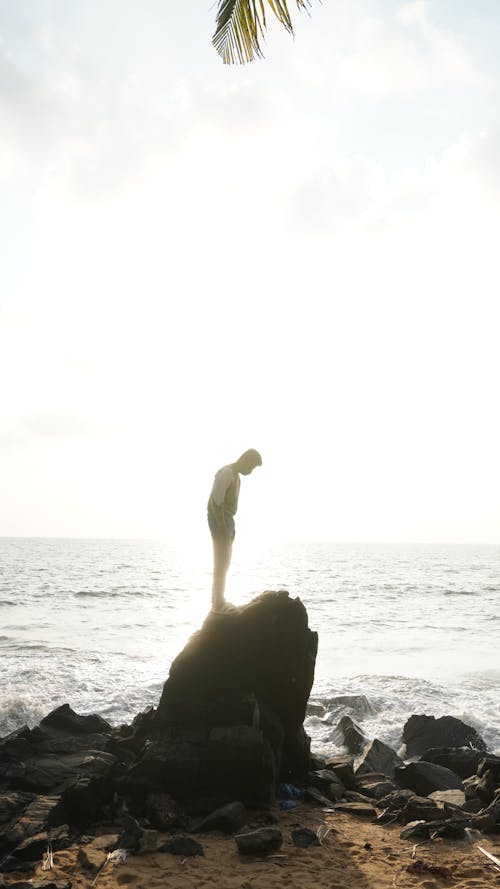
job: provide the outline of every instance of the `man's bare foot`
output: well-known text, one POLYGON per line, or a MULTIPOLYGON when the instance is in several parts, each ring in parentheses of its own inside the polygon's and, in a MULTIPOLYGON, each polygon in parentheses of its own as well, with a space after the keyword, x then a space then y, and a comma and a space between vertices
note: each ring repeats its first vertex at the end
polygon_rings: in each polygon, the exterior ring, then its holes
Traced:
POLYGON ((217 614, 221 614, 226 613, 237 610, 235 606, 231 603, 225 601, 212 606, 211 612, 217 614))

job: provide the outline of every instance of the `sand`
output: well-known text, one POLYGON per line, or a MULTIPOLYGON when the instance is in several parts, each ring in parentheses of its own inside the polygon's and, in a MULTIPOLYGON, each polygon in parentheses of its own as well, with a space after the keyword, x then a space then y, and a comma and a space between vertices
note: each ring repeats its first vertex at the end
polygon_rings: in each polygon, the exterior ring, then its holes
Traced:
MULTIPOLYGON (((212 834, 195 836, 204 847, 205 857, 184 858, 167 853, 130 854, 124 863, 106 865, 95 880, 96 889, 117 889, 122 886, 136 889, 250 889, 402 889, 409 887, 424 887, 428 889, 451 886, 455 889, 482 889, 489 886, 500 886, 500 873, 466 840, 438 840, 419 846, 413 853, 413 842, 399 839, 400 826, 381 826, 366 817, 337 812, 330 815, 303 802, 293 812, 282 813, 275 809, 285 840, 279 854, 267 858, 243 857, 236 850, 234 838, 212 834), (311 846, 306 849, 296 847, 291 840, 291 831, 298 826, 315 829, 325 821, 333 828, 321 846, 311 846), (444 867, 442 874, 432 872, 429 867, 444 867), (407 871, 409 865, 416 873, 407 871)), ((74 889, 89 889, 95 876, 77 861, 79 845, 54 853, 54 868, 46 873, 38 867, 33 882, 37 885, 52 881, 60 883, 70 880, 74 889)), ((484 847, 500 857, 500 835, 491 835, 484 838, 484 847)), ((3 878, 7 886, 19 879, 33 879, 33 871, 25 874, 6 874, 3 878)), ((106 844, 103 839, 84 847, 92 858, 92 847, 106 844)), ((160 841, 167 839, 168 834, 160 834, 160 841)))

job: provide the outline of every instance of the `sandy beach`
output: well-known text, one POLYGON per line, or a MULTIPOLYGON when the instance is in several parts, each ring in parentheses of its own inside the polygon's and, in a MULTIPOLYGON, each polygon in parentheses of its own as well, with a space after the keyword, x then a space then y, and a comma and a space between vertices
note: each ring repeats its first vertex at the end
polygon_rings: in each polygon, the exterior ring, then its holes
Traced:
MULTIPOLYGON (((466 840, 437 840, 423 844, 414 850, 413 842, 399 839, 400 825, 380 826, 368 818, 336 811, 329 814, 306 803, 300 803, 293 812, 283 812, 274 808, 284 840, 280 853, 266 858, 241 856, 237 851, 234 838, 213 834, 195 836, 204 848, 204 855, 186 858, 166 853, 152 852, 129 855, 124 863, 107 863, 96 878, 96 870, 106 857, 105 847, 117 838, 108 829, 85 845, 75 845, 54 854, 54 869, 44 872, 39 866, 34 877, 33 872, 4 875, 5 886, 12 886, 23 879, 37 887, 54 883, 59 887, 71 885, 72 889, 87 889, 92 885, 105 889, 129 886, 135 889, 190 889, 196 887, 213 887, 219 889, 281 889, 286 886, 314 889, 402 889, 406 887, 473 889, 500 885, 500 875, 479 851, 466 840), (298 826, 316 830, 323 822, 332 828, 321 845, 299 848, 292 843, 291 831, 298 826)), ((494 835, 485 838, 482 845, 494 854, 500 855, 500 837, 494 835)), ((168 834, 158 834, 158 845, 166 839, 168 834)))

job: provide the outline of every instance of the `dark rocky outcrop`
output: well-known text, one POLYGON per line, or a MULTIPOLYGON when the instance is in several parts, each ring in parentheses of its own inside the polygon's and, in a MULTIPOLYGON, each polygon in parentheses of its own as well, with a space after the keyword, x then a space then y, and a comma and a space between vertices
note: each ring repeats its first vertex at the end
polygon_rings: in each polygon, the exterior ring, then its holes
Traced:
MULTIPOLYGON (((264 593, 246 606, 219 614, 210 614, 199 632, 195 634, 173 663, 159 703, 154 729, 168 746, 163 758, 170 763, 175 759, 175 774, 168 777, 169 788, 181 792, 180 786, 172 788, 173 779, 185 788, 192 781, 198 793, 210 795, 214 790, 230 799, 238 798, 251 805, 267 804, 272 800, 277 780, 289 780, 306 774, 309 767, 309 741, 303 729, 307 703, 313 680, 318 635, 308 630, 307 613, 299 599, 291 599, 286 591, 264 593), (193 738, 192 730, 200 732, 193 738)), ((152 750, 144 754, 151 764, 152 750)))
POLYGON ((464 747, 469 746, 481 751, 486 751, 486 744, 475 729, 455 717, 449 716, 444 716, 437 719, 433 716, 421 715, 412 715, 407 721, 403 729, 403 742, 405 746, 407 757, 421 756, 427 749, 441 747, 464 747))
MULTIPOLYGON (((11 870, 39 859, 49 840, 56 849, 102 820, 116 826, 116 842, 129 850, 142 851, 148 843, 156 844, 156 828, 162 830, 193 829, 235 832, 247 821, 245 806, 266 808, 273 802, 279 781, 304 781, 310 768, 309 740, 302 726, 314 674, 317 635, 309 630, 304 605, 283 591, 264 594, 243 608, 209 616, 172 665, 158 709, 149 708, 135 718, 131 725, 112 728, 101 716, 76 714, 67 703, 50 712, 34 730, 24 726, 0 740, 0 868, 11 870), (193 822, 189 816, 211 813, 204 821, 193 822)), ((342 787, 334 774, 330 783, 342 787)))

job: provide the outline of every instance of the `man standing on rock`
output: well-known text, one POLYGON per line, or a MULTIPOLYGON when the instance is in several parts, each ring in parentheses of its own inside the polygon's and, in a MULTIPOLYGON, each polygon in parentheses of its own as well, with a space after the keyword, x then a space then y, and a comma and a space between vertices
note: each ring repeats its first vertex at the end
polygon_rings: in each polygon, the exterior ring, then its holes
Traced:
POLYGON ((236 462, 224 466, 216 473, 208 504, 208 522, 213 541, 214 561, 212 595, 212 611, 223 611, 225 602, 224 598, 226 578, 231 559, 233 542, 235 535, 234 516, 237 510, 240 487, 240 474, 249 475, 256 466, 262 465, 262 459, 257 450, 249 449, 242 454, 236 462))

